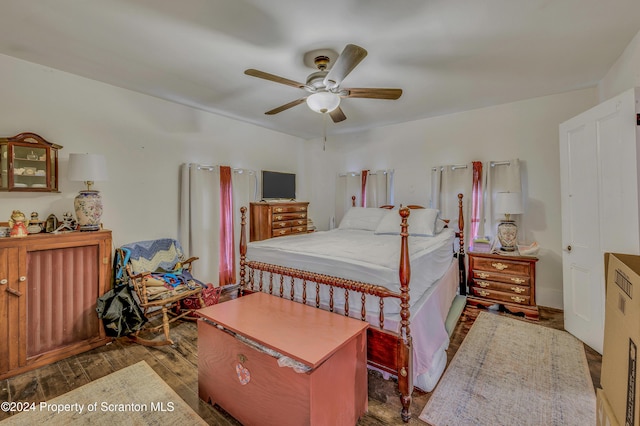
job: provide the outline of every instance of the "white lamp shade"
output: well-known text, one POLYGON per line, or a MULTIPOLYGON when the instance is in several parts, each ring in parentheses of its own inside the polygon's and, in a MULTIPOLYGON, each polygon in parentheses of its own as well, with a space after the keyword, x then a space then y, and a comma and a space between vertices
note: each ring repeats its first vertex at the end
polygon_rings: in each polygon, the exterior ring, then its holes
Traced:
POLYGON ((339 106, 340 102, 340 97, 336 94, 328 92, 318 92, 314 93, 307 97, 306 101, 309 108, 316 112, 321 113, 326 113, 330 112, 334 110, 339 106))
POLYGON ((498 192, 496 195, 495 208, 495 212, 499 214, 523 214, 523 207, 522 194, 519 192, 498 192))
POLYGON ((70 181, 104 181, 108 180, 106 161, 103 155, 97 154, 81 154, 73 153, 69 155, 68 174, 67 176, 70 181))

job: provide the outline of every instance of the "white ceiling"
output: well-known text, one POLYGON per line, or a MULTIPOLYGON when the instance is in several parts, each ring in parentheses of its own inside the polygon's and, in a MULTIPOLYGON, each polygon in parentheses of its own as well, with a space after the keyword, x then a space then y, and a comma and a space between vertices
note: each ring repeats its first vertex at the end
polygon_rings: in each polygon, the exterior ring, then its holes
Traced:
POLYGON ((348 42, 367 48, 368 55, 344 81, 342 87, 379 87, 402 88, 404 92, 400 100, 343 99, 341 106, 348 120, 336 124, 327 119, 327 134, 343 133, 593 86, 601 79, 640 28, 640 0, 337 0, 311 1, 296 0, 4 0, 0 1, 0 53, 305 138, 321 136, 324 118, 303 104, 269 117, 264 112, 306 95, 304 90, 244 75, 244 69, 254 68, 304 83, 307 75, 315 71, 303 64, 304 52, 325 47, 340 52, 348 42))

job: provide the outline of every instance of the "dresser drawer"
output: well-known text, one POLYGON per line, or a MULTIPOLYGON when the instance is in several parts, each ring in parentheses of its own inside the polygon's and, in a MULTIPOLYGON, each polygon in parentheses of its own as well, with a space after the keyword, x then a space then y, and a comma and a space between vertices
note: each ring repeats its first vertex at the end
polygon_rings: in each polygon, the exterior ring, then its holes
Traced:
POLYGON ((524 285, 508 284, 490 281, 485 280, 473 279, 471 285, 480 289, 501 291, 507 293, 512 293, 516 295, 530 295, 530 288, 528 285, 524 285))
POLYGON ((473 272, 473 276, 472 278, 476 281, 480 280, 501 282, 509 284, 515 284, 523 286, 530 286, 530 275, 510 275, 488 271, 474 269, 473 272))
POLYGON ((477 271, 498 272, 502 274, 517 275, 522 275, 526 276, 530 274, 530 264, 526 262, 520 262, 515 260, 507 259, 503 260, 499 259, 481 258, 475 257, 473 260, 472 270, 477 271))
POLYGON ((292 228, 290 227, 286 227, 288 228, 274 229, 272 231, 271 237, 277 237, 291 234, 292 232, 292 228))
POLYGON ((471 295, 479 297, 486 299, 491 299, 497 302, 506 302, 514 304, 529 305, 530 303, 530 296, 518 294, 502 292, 493 290, 489 290, 482 288, 472 286, 470 290, 471 295))
POLYGON ((306 219, 296 219, 298 220, 279 221, 275 222, 272 223, 273 229, 292 227, 306 226, 307 222, 306 219))
POLYGON ((307 229, 307 227, 305 226, 295 226, 297 227, 292 227, 291 230, 292 233, 306 233, 307 229))
POLYGON ((307 215, 305 211, 304 213, 288 213, 274 214, 273 217, 273 222, 290 220, 303 219, 307 219, 307 215))
POLYGON ((305 204, 304 206, 300 205, 291 205, 287 206, 273 206, 272 210, 274 214, 282 213, 299 212, 305 212, 307 211, 307 207, 305 204))

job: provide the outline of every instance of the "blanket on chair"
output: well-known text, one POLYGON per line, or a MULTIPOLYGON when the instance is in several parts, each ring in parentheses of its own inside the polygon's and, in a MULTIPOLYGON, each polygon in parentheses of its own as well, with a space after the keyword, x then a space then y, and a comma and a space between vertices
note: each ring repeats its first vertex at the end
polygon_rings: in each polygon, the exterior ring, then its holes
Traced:
POLYGON ((184 259, 184 254, 181 245, 176 239, 164 238, 163 239, 149 240, 123 245, 122 248, 128 250, 130 256, 129 261, 132 267, 133 273, 150 272, 161 272, 172 271, 176 269, 176 265, 184 259))

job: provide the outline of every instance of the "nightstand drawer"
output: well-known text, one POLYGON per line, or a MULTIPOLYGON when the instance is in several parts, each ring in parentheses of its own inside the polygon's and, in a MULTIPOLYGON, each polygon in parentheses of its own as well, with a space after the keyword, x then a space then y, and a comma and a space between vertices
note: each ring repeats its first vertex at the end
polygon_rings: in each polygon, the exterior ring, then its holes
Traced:
POLYGON ((471 283, 472 286, 480 289, 489 290, 494 290, 503 292, 508 293, 512 293, 515 295, 530 295, 530 287, 525 285, 508 284, 484 280, 473 279, 471 283))
POLYGON ((477 281, 480 280, 484 280, 501 282, 509 284, 514 284, 524 286, 530 286, 530 275, 511 275, 501 274, 490 271, 485 271, 475 269, 477 270, 473 270, 473 279, 477 281))
POLYGON ((470 291, 472 295, 486 299, 491 299, 497 302, 506 302, 514 304, 529 305, 530 303, 530 296, 524 295, 520 295, 512 293, 506 293, 498 291, 484 289, 482 288, 472 287, 470 291))
POLYGON ((503 274, 518 275, 524 275, 526 276, 530 274, 530 264, 526 262, 521 262, 511 259, 506 258, 506 259, 472 258, 473 262, 472 268, 474 271, 479 270, 490 272, 498 272, 503 274))

